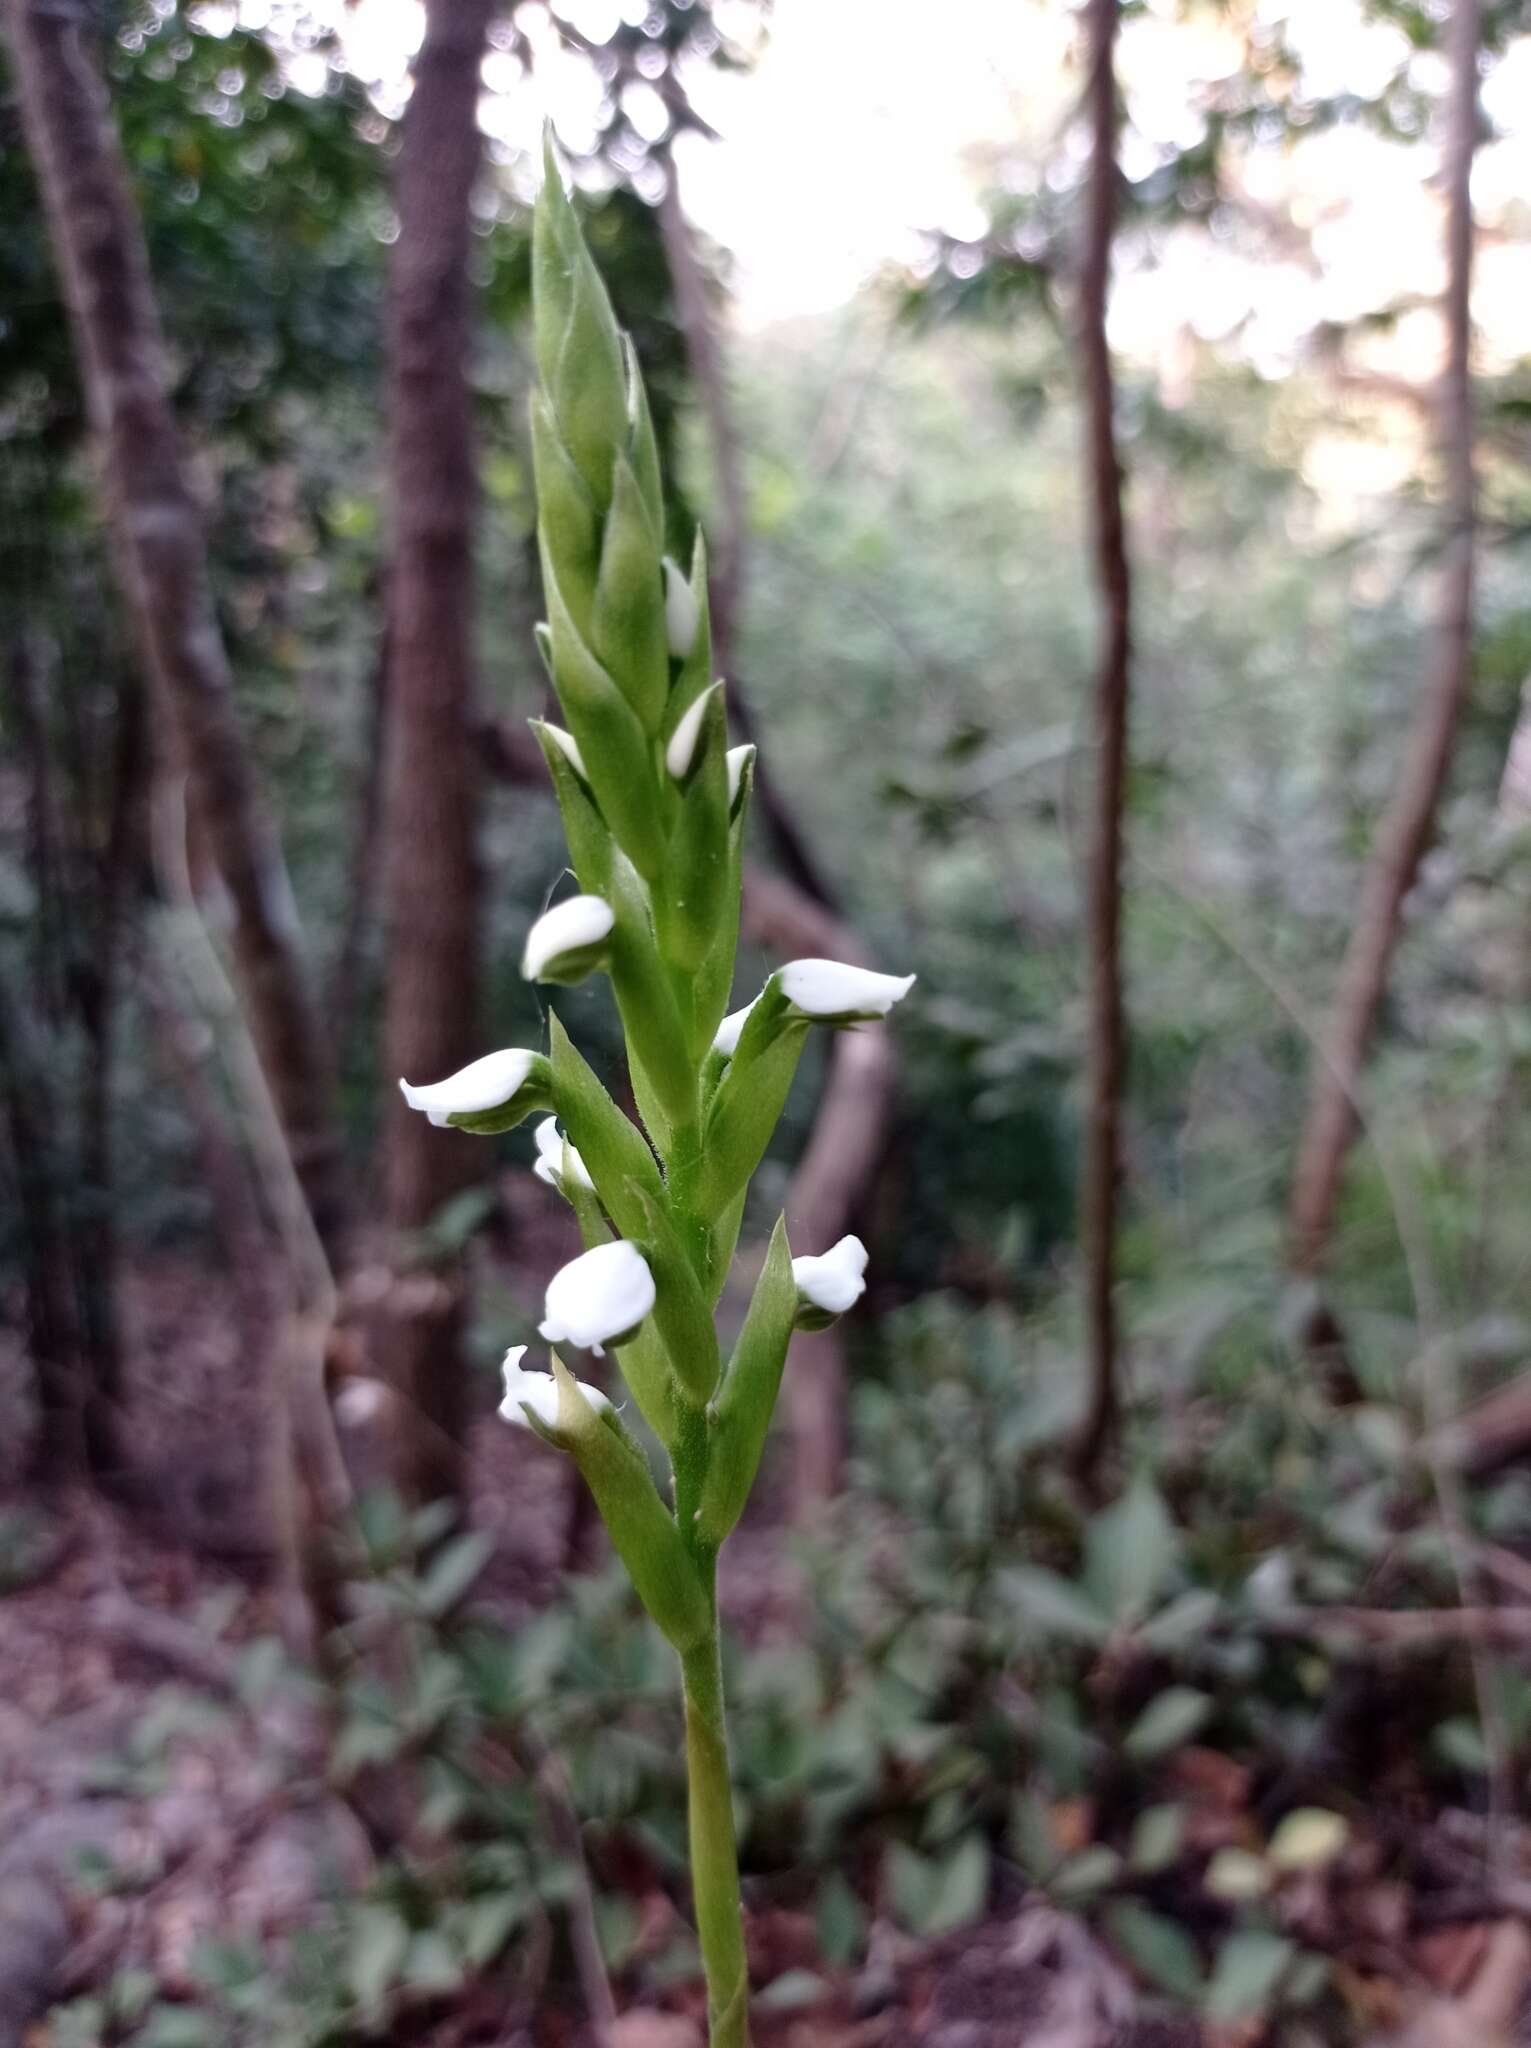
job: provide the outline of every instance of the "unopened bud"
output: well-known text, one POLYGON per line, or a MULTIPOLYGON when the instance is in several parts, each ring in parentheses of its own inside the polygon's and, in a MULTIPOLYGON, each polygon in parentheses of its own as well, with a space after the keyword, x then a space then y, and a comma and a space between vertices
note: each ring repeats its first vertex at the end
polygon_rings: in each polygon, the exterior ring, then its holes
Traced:
POLYGON ((554 906, 535 921, 526 939, 522 962, 523 977, 531 981, 566 984, 578 982, 604 965, 614 921, 613 909, 603 898, 579 894, 554 906))
POLYGON ((683 660, 690 654, 695 641, 700 615, 700 609, 695 596, 682 571, 672 558, 665 556, 663 560, 665 587, 665 621, 669 651, 672 657, 683 660))

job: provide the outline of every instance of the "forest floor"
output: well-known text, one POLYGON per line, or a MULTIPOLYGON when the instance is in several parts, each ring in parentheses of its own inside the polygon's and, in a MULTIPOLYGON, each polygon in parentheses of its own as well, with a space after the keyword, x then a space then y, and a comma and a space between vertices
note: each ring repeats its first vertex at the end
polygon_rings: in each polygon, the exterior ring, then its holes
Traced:
MULTIPOLYGON (((257 1725, 237 1707, 237 1652, 274 1628, 273 1597, 257 1576, 220 1567, 82 1495, 48 1506, 52 1559, 33 1582, 0 1601, 0 1910, 0 2048, 51 2048, 70 2039, 36 2015, 51 2004, 80 1999, 137 1971, 153 1973, 160 1999, 198 2000, 194 1959, 200 1943, 234 1934, 277 1945, 320 1907, 327 1872, 364 1882, 372 1851, 348 1806, 289 1775, 292 1731, 257 1725)), ((761 2048, 1094 2048, 1197 2048, 1203 2037, 1191 2022, 1136 2018, 1128 1980, 1075 1919, 1023 1902, 939 1943, 889 1937, 811 2011, 762 2016, 755 2030, 761 2048)), ((447 2013, 419 2013, 379 2038, 431 2048, 594 2048, 594 2037, 569 2010, 518 2020, 470 1995, 447 2013)), ((821 1971, 809 1917, 771 1911, 751 1926, 756 1976, 781 1980, 793 1969, 821 1971)), ((626 2013, 609 2048, 700 2048, 698 1992, 680 1987, 669 2009, 626 2013)))
MULTIPOLYGON (((81 2033, 61 2020, 125 1986, 152 1985, 156 2012, 196 2009, 198 1949, 234 1933, 275 1952, 343 1887, 365 1886, 375 1855, 366 1827, 328 1780, 318 1728, 300 1705, 251 1701, 249 1662, 279 1634, 280 1615, 261 1532, 258 1400, 217 1292, 196 1271, 168 1265, 131 1289, 135 1504, 129 1512, 82 1488, 43 1500, 0 1498, 0 2048, 60 2048, 139 2040, 129 2014, 81 2033)), ((759 2048, 1245 2048, 1326 2038, 1142 2013, 1129 1977, 1081 1920, 1018 1888, 979 1925, 941 1940, 915 1940, 874 1921, 866 1959, 856 1971, 825 1971, 810 1915, 771 1908, 752 1915, 752 1962, 757 1983, 818 1985, 812 1997, 759 2014, 759 2048)), ((551 1598, 578 1532, 563 1464, 486 1417, 472 1437, 473 1524, 495 1538, 495 1555, 474 1593, 510 1626, 551 1598)), ((1446 1928, 1416 1952, 1417 1976, 1387 2038, 1414 2048, 1511 2048, 1531 1973, 1531 1940, 1522 1917, 1499 1913, 1446 1928)), ((683 1981, 655 2008, 626 2012, 605 2043, 579 2019, 577 1998, 506 2014, 503 1991, 484 1984, 411 2009, 366 2039, 431 2048, 701 2048, 699 1989, 683 1981)), ((744 1532, 727 1588, 732 1622, 748 1634, 769 1625, 780 1591, 780 1547, 769 1528, 744 1532)), ((642 1903, 674 1917, 672 1901, 642 1903)), ((174 2028, 151 2038, 176 2048, 174 2028)))

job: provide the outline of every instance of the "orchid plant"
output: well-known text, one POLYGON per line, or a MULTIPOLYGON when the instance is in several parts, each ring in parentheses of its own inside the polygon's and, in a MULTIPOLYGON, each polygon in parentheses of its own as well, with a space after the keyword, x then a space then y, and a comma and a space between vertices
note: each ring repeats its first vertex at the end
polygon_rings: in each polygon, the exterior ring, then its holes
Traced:
POLYGON ((714 1320, 735 1251, 748 1186, 780 1116, 810 1027, 846 1028, 887 1014, 914 982, 835 961, 799 959, 777 970, 747 1007, 728 1012, 739 926, 742 852, 755 749, 728 746, 724 682, 713 677, 705 548, 699 535, 688 575, 662 552, 664 520, 656 443, 632 344, 618 329, 549 148, 532 243, 538 385, 530 405, 547 621, 537 636, 568 726, 533 722, 557 794, 578 891, 542 914, 527 934, 521 968, 530 981, 558 985, 606 974, 621 1018, 639 1127, 616 1103, 551 1014, 548 1053, 503 1049, 428 1087, 401 1083, 407 1101, 439 1124, 474 1133, 501 1133, 537 1113, 535 1171, 571 1204, 586 1250, 550 1279, 541 1329, 550 1369, 528 1369, 525 1346, 506 1355, 502 1414, 572 1457, 648 1612, 679 1655, 684 1696, 691 1866, 713 2048, 748 2044, 747 1973, 726 1740, 715 1587, 717 1553, 743 1511, 760 1459, 794 1327, 823 1328, 863 1293, 866 1252, 856 1237, 794 1260, 779 1220, 730 1356, 724 1361, 714 1320), (573 1372, 567 1353, 613 1352, 629 1397, 669 1459, 667 1498, 617 1402, 573 1372))

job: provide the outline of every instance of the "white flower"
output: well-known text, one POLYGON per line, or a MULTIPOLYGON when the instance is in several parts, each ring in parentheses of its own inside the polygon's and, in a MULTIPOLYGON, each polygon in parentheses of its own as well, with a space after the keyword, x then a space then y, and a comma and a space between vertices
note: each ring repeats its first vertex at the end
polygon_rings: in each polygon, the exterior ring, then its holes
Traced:
POLYGON ((636 1247, 623 1239, 596 1246, 560 1269, 548 1284, 545 1301, 546 1315, 539 1332, 550 1345, 566 1342, 603 1356, 603 1345, 626 1340, 655 1306, 655 1286, 649 1267, 636 1247))
POLYGON ((839 1315, 851 1308, 864 1292, 868 1253, 862 1241, 855 1235, 846 1235, 821 1256, 799 1256, 792 1261, 792 1270, 801 1300, 810 1309, 828 1317, 839 1315))
POLYGON ((683 780, 691 770, 698 740, 712 694, 720 685, 715 683, 711 688, 702 692, 683 713, 667 746, 665 757, 667 770, 674 780, 683 780))
POLYGON ((743 744, 727 750, 726 761, 728 784, 728 799, 730 811, 737 803, 745 769, 754 757, 757 748, 752 744, 743 744))
POLYGON ((409 1107, 424 1112, 434 1126, 446 1126, 452 1115, 478 1115, 504 1107, 524 1088, 537 1056, 525 1049, 506 1049, 486 1055, 441 1082, 416 1087, 401 1078, 399 1085, 409 1107))
POLYGON ((528 934, 523 952, 522 973, 527 980, 577 980, 600 964, 606 941, 614 926, 614 912, 603 898, 581 894, 558 903, 536 920, 528 934))
MULTIPOLYGON (((545 1429, 552 1431, 558 1427, 560 1402, 557 1385, 551 1372, 523 1370, 520 1363, 526 1352, 526 1345, 507 1350, 502 1367, 504 1395, 498 1412, 507 1422, 526 1427, 529 1414, 545 1429)), ((579 1391, 597 1414, 612 1407, 608 1397, 599 1389, 583 1381, 575 1381, 579 1391)))
POLYGON ((718 1027, 713 1040, 713 1049, 726 1058, 732 1058, 737 1048, 740 1035, 759 998, 724 1018, 718 1027))
MULTIPOLYGON (((556 1118, 550 1116, 537 1125, 534 1134, 538 1155, 533 1168, 535 1176, 551 1187, 560 1188, 564 1174, 566 1141, 559 1132, 556 1118)), ((570 1174, 577 1184, 593 1192, 594 1185, 577 1150, 568 1145, 567 1156, 570 1174)))
POLYGON ((785 964, 777 973, 781 991, 801 1014, 820 1021, 851 1022, 883 1017, 912 989, 916 976, 896 977, 849 964, 810 957, 785 964))
POLYGON ((669 651, 673 657, 683 660, 690 653, 695 641, 700 614, 697 600, 681 570, 671 557, 665 556, 663 560, 665 587, 665 617, 669 651))
POLYGON ((545 729, 578 775, 585 781, 589 779, 581 751, 577 741, 572 733, 552 722, 545 722, 545 729))

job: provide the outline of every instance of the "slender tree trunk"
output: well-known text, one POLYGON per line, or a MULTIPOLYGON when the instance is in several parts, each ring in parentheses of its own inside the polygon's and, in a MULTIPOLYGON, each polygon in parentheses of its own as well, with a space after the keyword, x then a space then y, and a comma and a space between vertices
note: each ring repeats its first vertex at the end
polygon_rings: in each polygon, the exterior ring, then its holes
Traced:
MULTIPOLYGON (((717 499, 717 518, 710 532, 709 598, 716 670, 729 679, 729 707, 741 735, 752 743, 759 737, 748 699, 739 679, 735 658, 745 590, 748 550, 747 504, 742 455, 722 347, 693 230, 680 195, 676 167, 671 160, 658 214, 679 324, 689 367, 706 417, 717 499)), ((772 772, 768 748, 757 755, 754 778, 755 797, 785 872, 806 896, 829 911, 839 912, 839 903, 772 772)))
POLYGON ((121 1398, 121 1343, 116 1294, 118 1254, 112 1137, 120 982, 126 928, 145 849, 147 780, 146 707, 139 677, 123 672, 118 681, 116 731, 105 830, 90 851, 89 873, 95 913, 90 930, 90 956, 77 975, 76 1004, 87 1044, 80 1137, 80 1175, 87 1208, 74 1233, 82 1323, 92 1367, 92 1401, 87 1413, 87 1442, 94 1470, 106 1477, 115 1459, 114 1417, 121 1398))
POLYGON ((1114 1259, 1121 1158, 1121 1108, 1126 1050, 1121 959, 1123 815, 1127 755, 1131 640, 1131 591, 1114 420, 1114 380, 1106 327, 1118 173, 1116 162, 1117 102, 1114 60, 1119 0, 1088 0, 1087 21, 1089 75, 1087 90, 1093 137, 1081 295, 1080 342, 1084 379, 1095 570, 1104 622, 1095 693, 1093 817, 1090 837, 1087 918, 1088 1027, 1081 1217, 1088 1380, 1086 1413, 1075 1449, 1078 1469, 1092 1479, 1116 1434, 1119 1404, 1114 1259))
POLYGON ((329 981, 327 1004, 333 1053, 337 1065, 344 1073, 362 1005, 365 957, 377 905, 377 866, 381 821, 383 744, 386 727, 386 692, 391 653, 386 614, 379 646, 368 680, 362 762, 355 798, 343 925, 329 981))
MULTIPOLYGON (((474 835, 478 782, 472 751, 474 471, 471 410, 470 199, 482 152, 476 114, 491 0, 427 0, 426 28, 405 120, 396 191, 400 224, 390 288, 388 399, 390 414, 393 520, 383 817, 387 973, 385 1037, 389 1075, 432 1082, 475 1054, 478 883, 474 835)), ((466 1405, 461 1356, 462 1278, 458 1266, 408 1273, 408 1244, 476 1168, 471 1145, 449 1139, 394 1098, 386 1129, 386 1205, 398 1269, 384 1339, 388 1372, 401 1398, 400 1482, 417 1499, 458 1492, 466 1405)))
POLYGON ((13 1162, 20 1224, 28 1347, 32 1362, 39 1421, 29 1454, 30 1476, 45 1483, 87 1470, 94 1460, 85 1432, 93 1404, 67 1226, 68 1194, 61 1172, 57 1138, 62 1119, 47 1062, 31 1042, 25 1018, 6 987, 0 983, 0 1099, 13 1162))
POLYGON ((1320 1060, 1315 1063, 1308 1106, 1298 1145, 1289 1216, 1289 1258, 1294 1273, 1311 1279, 1321 1269, 1330 1247, 1341 1176, 1356 1127, 1354 1106, 1400 932, 1402 907, 1430 840, 1471 678, 1475 555, 1475 480, 1470 308, 1474 234, 1470 187, 1478 124, 1479 0, 1455 0, 1448 33, 1451 74, 1446 159, 1448 197, 1446 298, 1447 358, 1440 389, 1440 428, 1447 485, 1449 530, 1432 661, 1394 794, 1376 830, 1320 1060))
POLYGON ((333 1247, 344 1216, 341 1150, 332 1112, 328 1059, 300 945, 297 915, 280 845, 235 713, 230 670, 213 603, 204 540, 205 512, 190 491, 169 399, 164 346, 151 287, 144 238, 94 50, 90 11, 78 0, 5 0, 5 17, 16 65, 22 118, 60 266, 90 414, 103 456, 109 527, 116 567, 150 674, 188 764, 192 801, 228 894, 235 962, 261 1058, 318 1229, 333 1247))

